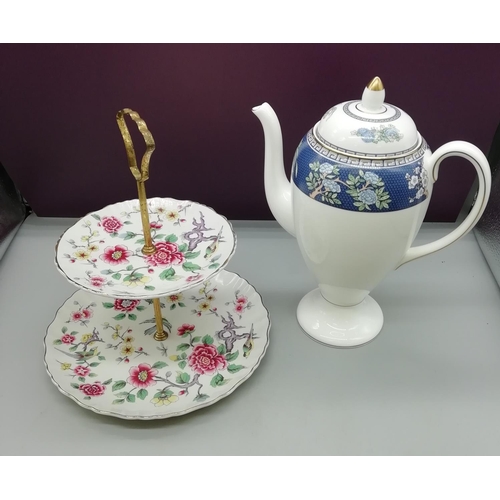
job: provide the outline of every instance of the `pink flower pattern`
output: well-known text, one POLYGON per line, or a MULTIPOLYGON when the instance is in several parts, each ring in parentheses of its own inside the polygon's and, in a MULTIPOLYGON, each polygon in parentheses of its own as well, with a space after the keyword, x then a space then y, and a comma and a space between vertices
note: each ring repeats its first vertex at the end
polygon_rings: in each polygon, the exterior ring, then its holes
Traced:
POLYGON ((75 341, 75 337, 72 335, 68 334, 64 334, 61 338, 61 342, 65 344, 71 344, 75 341))
POLYGON ((128 263, 127 257, 131 256, 132 252, 128 250, 127 246, 121 245, 117 245, 113 247, 111 246, 105 248, 104 253, 100 255, 100 259, 109 264, 114 265, 125 263, 128 263))
POLYGON ((73 371, 74 371, 75 375, 81 376, 82 377, 86 377, 90 372, 91 371, 90 368, 82 366, 83 365, 79 365, 75 367, 73 371))
POLYGON ((169 266, 182 264, 184 262, 185 258, 182 252, 179 251, 177 244, 168 242, 159 242, 155 244, 156 249, 156 253, 153 254, 146 257, 146 260, 149 265, 154 266, 166 267, 169 266))
POLYGON ((190 366, 196 373, 203 374, 209 374, 214 372, 217 370, 226 368, 227 362, 225 358, 220 354, 218 352, 214 345, 201 344, 194 347, 193 351, 187 359, 190 366))
POLYGON ((157 374, 158 370, 154 369, 148 364, 143 363, 135 367, 130 368, 129 372, 130 376, 128 377, 127 382, 136 387, 143 388, 156 384, 154 378, 157 374))
POLYGON ((104 394, 106 388, 107 387, 102 384, 99 382, 95 382, 97 383, 90 384, 86 383, 79 386, 79 390, 83 392, 86 396, 99 396, 104 394))
POLYGON ((123 226, 122 222, 114 216, 109 216, 111 217, 102 217, 100 223, 104 230, 108 233, 114 233, 119 232, 117 231, 123 227, 123 226))

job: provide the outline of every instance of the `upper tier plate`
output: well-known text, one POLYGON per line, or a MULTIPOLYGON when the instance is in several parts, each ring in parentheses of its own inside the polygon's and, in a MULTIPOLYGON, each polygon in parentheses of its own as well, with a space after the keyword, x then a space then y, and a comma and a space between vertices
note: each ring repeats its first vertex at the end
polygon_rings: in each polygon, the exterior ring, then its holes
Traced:
POLYGON ((181 201, 170 198, 153 198, 148 200, 148 204, 151 232, 157 251, 154 255, 146 256, 141 253, 144 238, 138 200, 131 200, 113 204, 85 216, 63 234, 57 244, 55 262, 58 269, 70 282, 81 288, 100 295, 118 298, 152 298, 170 295, 192 287, 197 283, 204 281, 225 267, 234 253, 236 245, 236 236, 229 221, 209 207, 190 201, 181 201))

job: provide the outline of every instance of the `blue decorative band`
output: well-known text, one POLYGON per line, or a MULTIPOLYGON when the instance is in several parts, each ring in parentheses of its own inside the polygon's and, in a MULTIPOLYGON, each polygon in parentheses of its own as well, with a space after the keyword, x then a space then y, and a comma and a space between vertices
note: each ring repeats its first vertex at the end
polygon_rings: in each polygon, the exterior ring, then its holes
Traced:
POLYGON ((346 210, 356 211, 385 212, 407 209, 424 201, 428 195, 428 185, 429 181, 426 170, 422 166, 423 155, 411 162, 407 162, 391 168, 375 168, 371 165, 362 165, 363 159, 356 165, 332 160, 314 149, 308 141, 309 133, 301 142, 297 150, 293 166, 293 181, 300 190, 310 197, 322 203, 346 210))

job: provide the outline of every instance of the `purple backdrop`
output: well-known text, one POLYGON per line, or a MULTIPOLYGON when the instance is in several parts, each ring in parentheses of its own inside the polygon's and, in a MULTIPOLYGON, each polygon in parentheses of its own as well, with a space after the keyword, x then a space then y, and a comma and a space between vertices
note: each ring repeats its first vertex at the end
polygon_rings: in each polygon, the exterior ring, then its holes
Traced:
MULTIPOLYGON (((0 46, 0 159, 38 216, 80 216, 114 202, 137 197, 135 183, 127 165, 124 146, 114 117, 117 111, 128 106, 138 112, 146 122, 157 144, 151 163, 151 178, 147 185, 148 196, 163 196, 200 201, 232 219, 267 219, 272 217, 265 201, 263 182, 263 134, 259 120, 251 113, 251 108, 267 100, 276 110, 283 128, 285 162, 288 173, 296 146, 307 130, 335 103, 360 97, 365 84, 378 74, 385 84, 387 101, 401 107, 411 115, 432 149, 450 140, 469 140, 487 154, 500 114, 499 72, 500 46, 483 44, 166 44, 81 44, 14 45, 4 44, 0 46)), ((472 183, 475 171, 464 160, 450 159, 444 162, 427 217, 429 221, 454 221, 472 183)), ((142 139, 134 133, 138 158, 142 157, 142 139)))

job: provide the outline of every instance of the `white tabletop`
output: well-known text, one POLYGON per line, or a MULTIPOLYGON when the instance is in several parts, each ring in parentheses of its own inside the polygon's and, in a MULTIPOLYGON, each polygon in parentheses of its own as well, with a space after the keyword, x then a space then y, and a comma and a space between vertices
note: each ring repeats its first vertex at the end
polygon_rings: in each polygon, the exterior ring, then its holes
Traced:
MULTIPOLYGON (((380 335, 370 344, 354 349, 327 348, 311 340, 299 329, 294 312, 301 297, 316 286, 300 255, 296 241, 273 222, 233 222, 238 238, 238 248, 227 269, 245 277, 261 294, 272 319, 270 346, 264 359, 252 377, 228 397, 214 405, 181 417, 155 421, 127 421, 95 414, 62 395, 52 383, 44 368, 42 344, 46 329, 61 304, 76 290, 54 268, 54 246, 59 236, 75 220, 42 218, 31 215, 24 223, 0 263, 0 455, 499 455, 500 447, 500 292, 472 233, 445 250, 409 264, 392 273, 372 294, 384 311, 385 325, 380 335)), ((453 228, 453 224, 424 224, 416 243, 434 240, 453 228)))

